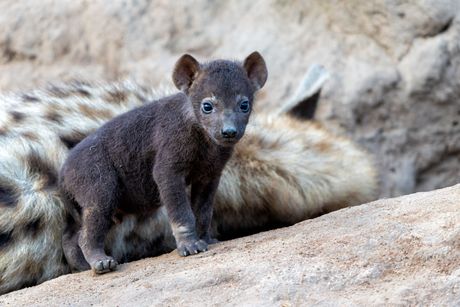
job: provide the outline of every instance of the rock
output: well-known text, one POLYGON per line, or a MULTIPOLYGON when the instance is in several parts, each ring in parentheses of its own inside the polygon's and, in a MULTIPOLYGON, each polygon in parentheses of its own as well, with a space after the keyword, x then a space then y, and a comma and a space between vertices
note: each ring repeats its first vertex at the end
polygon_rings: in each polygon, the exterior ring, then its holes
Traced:
POLYGON ((178 3, 164 0, 116 1, 112 3, 93 1, 75 1, 71 3, 55 1, 9 1, 0 2, 0 90, 32 87, 49 81, 75 78, 108 79, 133 78, 141 82, 153 84, 170 83, 170 72, 175 60, 184 52, 191 52, 199 58, 222 57, 241 58, 256 49, 263 52, 271 74, 258 108, 269 110, 289 97, 309 66, 314 63, 324 65, 332 77, 323 89, 318 118, 345 130, 377 156, 382 178, 382 196, 398 195, 452 185, 460 181, 460 101, 460 4, 459 0, 387 1, 325 1, 295 2, 280 0, 241 2, 211 2, 204 0, 178 3))
POLYGON ((197 304, 205 306, 216 305, 276 306, 335 305, 414 305, 459 306, 460 300, 460 184, 455 186, 431 192, 418 193, 393 199, 385 199, 356 207, 344 209, 288 227, 217 244, 208 252, 185 258, 179 257, 176 252, 123 265, 117 272, 96 276, 89 272, 62 276, 37 286, 10 293, 0 297, 0 306, 96 305, 113 306, 133 305, 137 306, 170 305, 192 306, 197 304))

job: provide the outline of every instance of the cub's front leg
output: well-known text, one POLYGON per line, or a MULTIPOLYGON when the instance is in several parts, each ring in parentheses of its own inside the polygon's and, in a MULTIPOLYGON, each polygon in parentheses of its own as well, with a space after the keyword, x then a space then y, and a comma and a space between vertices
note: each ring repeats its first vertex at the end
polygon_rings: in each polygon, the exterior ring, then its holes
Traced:
POLYGON ((166 208, 169 220, 176 242, 177 248, 179 255, 184 256, 206 251, 208 244, 204 241, 199 239, 197 235, 195 217, 192 211, 186 192, 186 187, 185 176, 176 173, 175 171, 160 165, 153 168, 153 177, 158 187, 161 201, 166 208))
POLYGON ((196 182, 192 184, 191 197, 192 209, 195 214, 196 218, 196 226, 198 237, 202 240, 209 244, 217 243, 219 241, 211 236, 211 226, 213 210, 213 204, 214 198, 219 182, 220 177, 218 176, 212 180, 208 182, 196 182))

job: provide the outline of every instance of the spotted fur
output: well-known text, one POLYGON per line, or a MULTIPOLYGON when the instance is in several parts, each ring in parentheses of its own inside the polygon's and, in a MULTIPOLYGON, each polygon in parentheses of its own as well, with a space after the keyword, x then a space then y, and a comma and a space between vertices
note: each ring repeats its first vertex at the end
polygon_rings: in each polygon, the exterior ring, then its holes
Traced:
MULTIPOLYGON (((164 90, 159 93, 131 82, 103 85, 74 82, 25 93, 0 96, 0 218, 0 294, 39 283, 70 272, 63 253, 61 242, 65 227, 72 227, 79 222, 78 215, 68 211, 56 186, 56 176, 69 150, 87 135, 115 116, 170 92, 164 90)), ((294 223, 326 212, 372 200, 376 192, 376 175, 370 157, 349 140, 331 133, 318 123, 296 118, 285 113, 275 116, 254 113, 246 133, 224 171, 216 197, 213 230, 223 239, 294 223)), ((143 217, 125 216, 121 220, 114 216, 114 223, 106 239, 106 249, 119 263, 164 253, 175 248, 173 235, 162 208, 156 215, 143 217)))
MULTIPOLYGON (((12 94, 0 96, 0 191, 0 294, 27 286, 34 285, 69 272, 61 246, 62 235, 69 215, 56 186, 58 172, 67 155, 68 151, 88 134, 116 115, 124 112, 160 96, 152 90, 148 90, 130 82, 108 85, 100 85, 77 82, 63 85, 51 86, 46 89, 19 94, 12 94)), ((134 240, 147 232, 146 226, 155 234, 152 240, 170 235, 165 229, 160 214, 157 218, 148 219, 150 223, 139 224, 127 218, 120 227, 111 232, 108 240, 121 259, 129 259, 137 252, 125 244, 134 240), (130 240, 120 242, 125 238, 130 240)), ((139 249, 148 249, 147 245, 139 249)))

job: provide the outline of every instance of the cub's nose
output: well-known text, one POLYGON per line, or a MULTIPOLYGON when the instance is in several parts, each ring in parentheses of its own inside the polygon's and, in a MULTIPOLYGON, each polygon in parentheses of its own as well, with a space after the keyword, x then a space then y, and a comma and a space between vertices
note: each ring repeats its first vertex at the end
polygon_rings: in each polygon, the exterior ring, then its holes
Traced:
POLYGON ((226 138, 234 138, 236 136, 237 132, 235 128, 223 128, 221 132, 223 137, 226 138))

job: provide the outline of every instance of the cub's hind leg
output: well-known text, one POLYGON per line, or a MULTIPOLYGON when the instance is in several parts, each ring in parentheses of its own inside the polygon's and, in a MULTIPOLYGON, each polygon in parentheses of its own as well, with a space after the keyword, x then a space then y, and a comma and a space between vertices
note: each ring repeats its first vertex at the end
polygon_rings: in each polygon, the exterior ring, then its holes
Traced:
POLYGON ((81 264, 80 256, 74 242, 77 241, 85 260, 96 273, 100 274, 115 270, 117 263, 112 257, 107 255, 104 250, 104 242, 107 234, 112 224, 112 218, 118 203, 119 187, 117 174, 110 164, 102 158, 95 156, 96 159, 90 160, 86 163, 94 166, 92 170, 78 164, 74 164, 76 160, 71 160, 63 167, 61 175, 61 185, 63 192, 70 196, 77 204, 78 211, 81 212, 81 228, 72 230, 67 235, 64 247, 74 263, 78 268, 81 264))
POLYGON ((86 260, 90 265, 94 272, 100 274, 115 270, 117 265, 117 263, 112 257, 107 255, 104 250, 104 242, 111 225, 113 215, 116 205, 115 206, 117 200, 114 191, 115 190, 102 188, 100 191, 106 191, 97 198, 92 201, 86 202, 82 209, 82 226, 78 238, 78 244, 86 260))

